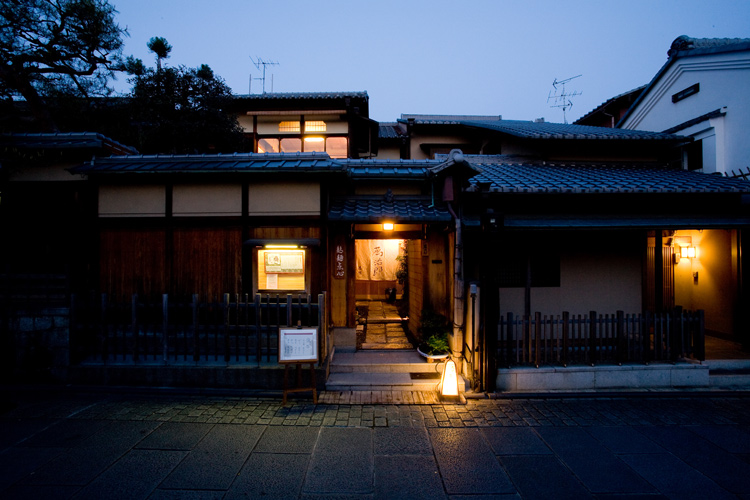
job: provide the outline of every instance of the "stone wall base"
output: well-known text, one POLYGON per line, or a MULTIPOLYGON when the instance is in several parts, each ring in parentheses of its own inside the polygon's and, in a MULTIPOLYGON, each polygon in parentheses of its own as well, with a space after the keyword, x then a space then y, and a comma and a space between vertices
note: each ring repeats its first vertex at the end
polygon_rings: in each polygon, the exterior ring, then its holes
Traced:
MULTIPOLYGON (((81 385, 151 387, 233 389, 258 390, 283 390, 284 365, 265 366, 225 365, 208 366, 190 365, 149 365, 84 364, 69 367, 67 383, 81 385)), ((319 391, 325 389, 325 367, 318 365, 316 369, 316 386, 319 391)), ((301 371, 302 386, 309 386, 309 365, 304 364, 301 371)), ((296 365, 289 365, 289 387, 296 387, 296 365)))
POLYGON ((709 388, 709 370, 707 365, 687 362, 681 362, 674 364, 664 363, 624 365, 570 366, 566 367, 517 367, 505 369, 498 369, 496 383, 498 392, 582 391, 586 390, 629 389, 705 388, 709 388))

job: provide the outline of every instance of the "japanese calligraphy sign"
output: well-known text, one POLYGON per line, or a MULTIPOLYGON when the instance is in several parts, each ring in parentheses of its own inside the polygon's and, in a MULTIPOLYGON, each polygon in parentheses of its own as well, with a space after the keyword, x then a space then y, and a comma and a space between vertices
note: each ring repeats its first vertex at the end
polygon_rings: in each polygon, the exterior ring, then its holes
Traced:
POLYGON ((340 244, 335 246, 334 263, 334 278, 339 279, 344 279, 346 274, 345 272, 346 266, 344 249, 343 245, 340 244))

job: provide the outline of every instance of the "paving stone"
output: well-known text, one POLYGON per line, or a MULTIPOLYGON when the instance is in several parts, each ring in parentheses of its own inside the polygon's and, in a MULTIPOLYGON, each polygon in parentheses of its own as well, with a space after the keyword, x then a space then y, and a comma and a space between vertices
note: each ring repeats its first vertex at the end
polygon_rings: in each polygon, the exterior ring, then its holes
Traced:
POLYGON ((307 494, 356 494, 371 493, 373 489, 373 480, 372 476, 373 464, 372 437, 370 429, 353 429, 323 428, 320 433, 317 446, 308 471, 302 491, 307 494))
POLYGON ((573 500, 594 498, 591 494, 569 470, 556 457, 547 455, 530 455, 526 456, 519 455, 515 456, 501 456, 500 460, 524 500, 545 500, 549 499, 562 500, 568 499, 573 500))
POLYGON ((482 433, 485 437, 496 455, 543 455, 552 454, 552 452, 533 429, 525 427, 516 427, 510 428, 494 427, 482 429, 482 433))
POLYGON ((654 492, 654 488, 620 460, 610 451, 581 428, 556 428, 544 427, 536 430, 541 437, 557 456, 566 464, 591 492, 598 493, 608 492, 613 493, 645 494, 654 492))
POLYGON ((510 494, 516 491, 509 478, 496 459, 494 454, 478 429, 464 429, 436 428, 429 431, 435 454, 443 479, 446 492, 450 495, 465 494, 510 494))
POLYGON ((164 481, 160 487, 170 489, 227 489, 231 484, 257 442, 265 428, 256 426, 228 425, 217 424, 164 481))

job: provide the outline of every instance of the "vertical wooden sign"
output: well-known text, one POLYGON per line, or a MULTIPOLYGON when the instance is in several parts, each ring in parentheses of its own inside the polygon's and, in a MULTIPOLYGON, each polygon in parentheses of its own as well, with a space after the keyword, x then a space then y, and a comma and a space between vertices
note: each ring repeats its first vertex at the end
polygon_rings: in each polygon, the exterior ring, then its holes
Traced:
POLYGON ((346 275, 346 271, 345 252, 343 244, 338 244, 335 246, 334 263, 334 278, 339 279, 344 279, 346 275))

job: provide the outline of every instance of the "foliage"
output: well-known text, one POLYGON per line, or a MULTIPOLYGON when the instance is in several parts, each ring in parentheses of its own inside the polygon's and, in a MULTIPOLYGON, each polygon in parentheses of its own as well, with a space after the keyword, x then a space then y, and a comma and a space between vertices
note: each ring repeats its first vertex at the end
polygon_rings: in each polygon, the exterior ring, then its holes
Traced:
POLYGON ((420 335, 422 342, 420 349, 427 354, 439 354, 449 352, 450 348, 448 340, 448 336, 452 329, 452 323, 448 318, 430 309, 424 309, 421 314, 420 335))
POLYGON ((85 97, 112 93, 107 84, 120 63, 122 37, 127 33, 117 25, 114 19, 116 9, 105 0, 3 0, 0 5, 0 96, 6 100, 16 96, 23 97, 42 129, 49 131, 58 130, 46 105, 45 97, 55 97, 61 94, 85 97))
POLYGON ((448 336, 447 332, 440 334, 434 334, 429 337, 425 340, 424 345, 427 349, 423 352, 428 355, 443 354, 450 352, 450 346, 448 342, 448 336))
POLYGON ((157 68, 146 68, 140 59, 128 57, 122 68, 131 74, 132 90, 130 100, 132 137, 125 141, 145 154, 165 153, 174 154, 186 154, 242 151, 247 149, 243 132, 236 119, 225 109, 232 98, 231 90, 220 77, 216 76, 209 66, 204 64, 197 68, 177 67, 162 67, 162 60, 167 58, 172 48, 164 37, 152 37, 147 46, 156 54, 157 68))
POLYGON ((403 293, 401 294, 405 297, 408 296, 408 261, 406 252, 406 248, 404 248, 404 253, 398 255, 396 259, 398 263, 398 267, 395 274, 396 278, 398 284, 402 286, 403 293))

